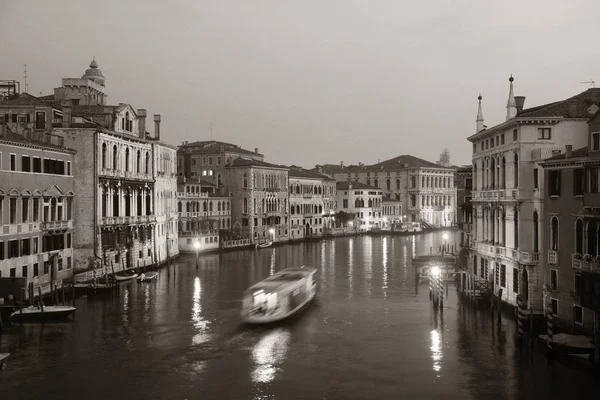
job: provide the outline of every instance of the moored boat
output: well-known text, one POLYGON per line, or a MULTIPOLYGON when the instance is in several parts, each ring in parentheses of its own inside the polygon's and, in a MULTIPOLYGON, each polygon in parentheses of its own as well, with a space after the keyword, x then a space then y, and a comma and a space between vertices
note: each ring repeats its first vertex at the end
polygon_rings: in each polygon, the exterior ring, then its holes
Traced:
POLYGON ((27 322, 42 321, 66 319, 76 311, 76 308, 71 306, 31 306, 16 311, 11 314, 10 318, 12 322, 27 322))
POLYGON ((268 242, 256 244, 256 248, 258 249, 259 248, 265 248, 269 247, 274 243, 271 241, 269 242, 268 242))
POLYGON ((264 324, 278 321, 288 317, 299 311, 315 297, 316 293, 315 268, 302 266, 297 268, 288 268, 278 272, 245 290, 242 304, 241 317, 243 322, 251 324, 264 324))
POLYGON ((151 272, 147 273, 143 273, 136 279, 140 282, 149 282, 157 279, 158 275, 158 272, 151 272))
POLYGON ((136 273, 124 273, 122 274, 115 274, 114 277, 116 281, 122 282, 131 280, 136 278, 139 275, 136 273))

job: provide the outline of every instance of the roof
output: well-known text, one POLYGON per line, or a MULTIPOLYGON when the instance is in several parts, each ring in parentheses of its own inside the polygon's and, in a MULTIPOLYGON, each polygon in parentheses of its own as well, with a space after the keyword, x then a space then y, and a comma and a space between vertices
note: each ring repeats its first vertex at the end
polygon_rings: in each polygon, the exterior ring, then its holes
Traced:
POLYGON ((336 186, 338 190, 346 190, 350 189, 350 184, 352 187, 352 189, 376 190, 382 190, 379 188, 375 187, 358 182, 337 182, 336 186))
MULTIPOLYGON (((584 157, 588 156, 588 146, 581 148, 572 151, 571 155, 570 155, 569 159, 573 158, 577 158, 584 157)), ((567 160, 566 153, 562 153, 555 156, 548 158, 543 161, 543 163, 562 160, 567 160)))
MULTIPOLYGON (((73 154, 77 152, 72 149, 38 140, 29 139, 24 136, 20 134, 5 130, 4 134, 0 136, 0 142, 7 142, 29 146, 33 146, 55 150, 73 154)), ((46 135, 43 136, 46 137, 46 135)))
POLYGON ((517 118, 522 117, 553 117, 576 118, 590 118, 591 116, 587 109, 593 104, 600 104, 600 88, 589 88, 589 89, 565 100, 560 101, 538 106, 523 110, 517 114, 517 118), (569 114, 569 105, 572 102, 577 104, 574 115, 569 114))
POLYGON ((27 105, 32 106, 30 105, 52 106, 39 98, 34 96, 27 93, 22 93, 17 95, 16 95, 4 100, 0 101, 0 105, 27 105))
POLYGON ((313 170, 308 170, 301 168, 291 166, 289 170, 289 178, 300 178, 317 179, 331 181, 335 181, 335 179, 323 174, 321 174, 313 170))
POLYGON ((187 151, 195 153, 207 153, 230 152, 235 152, 241 154, 251 154, 256 156, 260 156, 264 157, 264 155, 259 153, 244 149, 234 144, 218 141, 198 141, 190 143, 185 143, 178 147, 180 150, 187 151))
POLYGON ((229 167, 255 167, 274 168, 283 169, 287 170, 289 168, 285 166, 273 164, 262 161, 252 159, 238 158, 234 158, 231 163, 226 166, 229 167))
POLYGON ((450 169, 455 169, 452 167, 448 167, 431 162, 411 155, 401 155, 396 157, 373 165, 368 168, 375 169, 388 169, 411 168, 427 168, 450 169))
POLYGON ((473 171, 473 165, 466 165, 458 167, 457 168, 456 172, 459 173, 472 173, 473 171))
POLYGON ((400 199, 392 198, 391 196, 387 195, 386 195, 382 197, 382 201, 385 202, 396 202, 401 203, 401 201, 400 199))

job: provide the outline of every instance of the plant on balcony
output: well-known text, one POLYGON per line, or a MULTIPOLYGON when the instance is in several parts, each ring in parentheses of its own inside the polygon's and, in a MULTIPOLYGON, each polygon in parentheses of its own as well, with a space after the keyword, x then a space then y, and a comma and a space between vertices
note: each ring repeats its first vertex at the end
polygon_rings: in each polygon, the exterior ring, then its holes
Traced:
POLYGON ((572 256, 574 260, 580 260, 582 259, 582 255, 578 253, 574 253, 572 256))
POLYGON ((589 254, 585 254, 582 259, 583 259, 584 262, 591 262, 593 260, 593 256, 592 256, 589 254))

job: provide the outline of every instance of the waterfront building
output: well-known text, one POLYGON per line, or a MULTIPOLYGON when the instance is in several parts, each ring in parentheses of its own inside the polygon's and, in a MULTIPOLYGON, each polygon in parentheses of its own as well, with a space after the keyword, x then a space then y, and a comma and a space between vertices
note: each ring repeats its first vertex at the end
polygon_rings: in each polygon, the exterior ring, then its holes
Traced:
POLYGON ((338 212, 354 215, 354 220, 352 223, 356 231, 363 232, 369 231, 375 228, 382 228, 382 191, 375 187, 358 182, 337 182, 336 188, 337 196, 338 212))
POLYGON ((334 179, 316 172, 303 169, 292 165, 289 170, 290 239, 295 239, 321 237, 327 233, 327 229, 333 228, 336 201, 335 196, 335 181, 334 179))
POLYGON ((250 239, 252 243, 259 243, 271 241, 287 241, 289 238, 288 167, 272 164, 255 159, 231 157, 224 170, 223 181, 224 188, 231 199, 231 214, 233 234, 246 239, 250 239))
POLYGON ((544 230, 543 211, 544 189, 540 161, 563 152, 567 143, 580 148, 587 143, 587 121, 590 116, 590 110, 597 107, 599 89, 590 89, 566 100, 524 109, 524 96, 514 96, 512 76, 508 96, 506 121, 489 129, 484 126, 480 95, 478 113, 476 121, 476 133, 468 138, 473 147, 473 190, 472 195, 474 224, 470 270, 480 279, 491 281, 495 296, 501 292, 501 300, 515 306, 518 293, 522 295, 529 309, 538 314, 542 312, 543 304, 542 284, 544 279, 539 260, 542 245, 540 232, 544 230))
MULTIPOLYGON (((116 271, 127 268, 149 265, 159 262, 156 235, 155 200, 162 198, 161 192, 154 194, 154 183, 159 174, 167 171, 155 166, 155 160, 164 159, 164 145, 160 144, 160 115, 154 115, 156 131, 153 139, 146 130, 146 110, 135 110, 130 104, 106 105, 105 79, 94 59, 82 78, 64 78, 61 87, 55 89, 53 95, 37 97, 26 94, 16 95, 0 104, 0 114, 14 106, 35 108, 35 116, 15 118, 16 124, 21 120, 36 128, 60 137, 65 147, 76 151, 73 161, 74 190, 73 207, 74 226, 73 239, 73 265, 76 270, 84 270, 103 265, 116 271), (154 157, 155 150, 163 155, 154 157)), ((161 177, 161 191, 174 187, 168 180, 176 177, 161 177)), ((163 235, 166 249, 168 230, 165 226, 165 232, 161 229, 159 237, 163 235)), ((166 221, 167 212, 158 212, 166 221)), ((173 207, 172 201, 164 207, 173 207)))
POLYGON ((544 282, 545 306, 551 305, 555 316, 555 323, 561 331, 576 334, 591 334, 594 329, 595 313, 600 312, 600 308, 598 292, 592 289, 600 285, 600 113, 596 112, 588 124, 588 146, 573 150, 569 144, 562 154, 547 159, 542 163, 545 192, 543 204, 543 220, 548 224, 542 235, 544 252, 540 255, 544 268, 544 282))
MULTIPOLYGON (((177 256, 179 252, 178 237, 178 218, 179 216, 177 208, 177 173, 176 169, 177 147, 160 141, 160 115, 155 115, 155 125, 156 139, 152 143, 153 167, 154 188, 153 193, 154 215, 156 218, 156 225, 154 231, 154 240, 156 244, 156 259, 159 264, 171 257, 177 256)), ((144 110, 138 110, 138 114, 146 111, 144 110)))
POLYGON ((231 198, 216 193, 216 189, 211 182, 207 182, 197 177, 188 179, 180 176, 177 188, 177 207, 179 218, 178 232, 179 236, 179 249, 183 252, 214 250, 219 248, 221 239, 228 237, 231 229, 231 198))
POLYGON ((334 177, 336 181, 357 182, 380 189, 384 196, 394 198, 401 201, 404 221, 421 221, 427 226, 441 227, 453 225, 455 216, 456 190, 454 183, 454 167, 434 163, 409 155, 402 155, 397 157, 371 165, 358 164, 344 167, 343 162, 338 166, 329 165, 317 166, 324 172, 334 177))
POLYGON ((242 148, 236 145, 224 142, 211 140, 209 141, 198 141, 190 143, 186 141, 179 147, 177 155, 177 169, 179 177, 193 178, 197 177, 209 182, 213 183, 219 193, 227 195, 223 179, 227 165, 232 159, 241 157, 247 159, 260 161, 264 161, 264 156, 258 152, 258 148, 255 148, 254 152, 242 148))
POLYGON ((473 221, 472 202, 473 176, 473 165, 468 165, 457 168, 455 175, 455 183, 457 190, 457 224, 460 234, 460 245, 463 250, 468 250, 470 248, 472 241, 472 227, 473 221))
POLYGON ((39 111, 44 108, 6 101, 0 103, 2 110, 0 117, 0 277, 13 277, 26 278, 27 285, 33 284, 37 291, 38 286, 44 294, 50 292, 51 288, 60 286, 62 281, 73 276, 73 236, 74 219, 73 200, 75 191, 73 178, 74 150, 65 148, 62 138, 52 135, 46 131, 47 114, 40 118, 38 112, 46 113, 51 110, 39 111))
POLYGON ((387 230, 393 230, 394 225, 402 222, 402 208, 401 201, 397 199, 387 196, 382 197, 382 229, 387 230))

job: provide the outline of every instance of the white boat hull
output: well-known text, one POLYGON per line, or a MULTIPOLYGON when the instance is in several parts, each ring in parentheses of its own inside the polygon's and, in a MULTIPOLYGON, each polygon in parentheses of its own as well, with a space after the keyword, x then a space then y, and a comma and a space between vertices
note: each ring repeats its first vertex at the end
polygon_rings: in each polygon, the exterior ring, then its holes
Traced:
POLYGON ((274 312, 266 313, 250 312, 242 315, 242 321, 247 324, 267 324, 277 322, 287 318, 297 313, 313 300, 316 295, 316 282, 307 294, 307 298, 301 303, 291 310, 287 310, 280 308, 273 311, 274 312))
POLYGON ((76 311, 76 307, 66 306, 44 306, 43 313, 40 307, 29 307, 23 308, 22 312, 19 310, 12 313, 10 317, 11 321, 19 322, 30 321, 50 320, 65 319, 67 318, 76 311))
POLYGON ((137 278, 138 274, 133 274, 128 276, 118 275, 114 275, 115 280, 119 282, 123 282, 131 280, 137 278))
POLYGON ((149 282, 157 279, 158 275, 158 273, 156 272, 151 273, 147 274, 143 273, 136 279, 140 282, 149 282))

